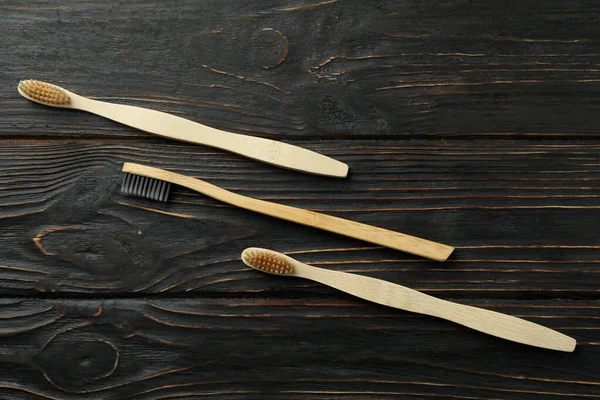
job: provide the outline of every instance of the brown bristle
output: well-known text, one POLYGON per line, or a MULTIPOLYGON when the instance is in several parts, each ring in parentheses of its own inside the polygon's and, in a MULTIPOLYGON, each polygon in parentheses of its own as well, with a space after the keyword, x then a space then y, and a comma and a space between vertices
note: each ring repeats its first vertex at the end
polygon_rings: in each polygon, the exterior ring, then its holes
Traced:
POLYGON ((24 96, 33 101, 47 105, 58 106, 65 106, 70 104, 70 96, 60 87, 47 83, 35 80, 24 80, 19 83, 18 88, 20 93, 24 96))
POLYGON ((282 254, 264 249, 252 248, 247 248, 242 254, 242 261, 251 267, 268 273, 280 275, 287 275, 294 272, 294 265, 284 256, 282 254))

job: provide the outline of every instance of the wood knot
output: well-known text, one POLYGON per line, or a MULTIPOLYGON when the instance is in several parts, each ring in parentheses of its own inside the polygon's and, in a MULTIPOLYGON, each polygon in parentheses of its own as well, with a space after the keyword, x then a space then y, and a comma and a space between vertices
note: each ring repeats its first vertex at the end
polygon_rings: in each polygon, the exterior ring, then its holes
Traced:
POLYGON ((120 352, 116 345, 106 339, 97 337, 81 337, 72 331, 68 331, 51 339, 36 357, 36 362, 44 373, 48 381, 56 387, 65 392, 79 392, 90 388, 90 384, 96 383, 112 375, 117 368, 119 363, 120 352), (55 368, 59 364, 62 368, 55 368))
POLYGON ((321 100, 320 105, 319 116, 320 121, 319 125, 323 129, 338 131, 350 131, 356 126, 356 117, 353 111, 345 103, 342 96, 337 98, 331 95, 327 95, 321 100))
POLYGON ((289 48, 287 39, 281 31, 271 28, 265 28, 254 33, 251 37, 249 43, 252 62, 256 65, 266 69, 274 68, 282 63, 287 57, 289 48))

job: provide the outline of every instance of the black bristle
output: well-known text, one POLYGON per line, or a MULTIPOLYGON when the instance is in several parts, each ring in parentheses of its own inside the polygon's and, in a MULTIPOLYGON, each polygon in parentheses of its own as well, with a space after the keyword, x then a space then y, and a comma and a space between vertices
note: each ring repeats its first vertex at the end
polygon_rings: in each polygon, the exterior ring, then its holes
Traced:
POLYGON ((138 175, 126 173, 122 184, 121 191, 123 194, 141 197, 164 202, 168 200, 170 189, 170 183, 160 180, 144 177, 138 175))

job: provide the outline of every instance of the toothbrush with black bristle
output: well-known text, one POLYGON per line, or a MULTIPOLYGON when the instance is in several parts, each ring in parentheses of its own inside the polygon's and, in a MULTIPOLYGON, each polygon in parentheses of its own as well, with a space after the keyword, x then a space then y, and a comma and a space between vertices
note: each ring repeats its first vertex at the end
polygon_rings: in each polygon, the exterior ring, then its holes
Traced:
POLYGON ((103 102, 78 95, 56 85, 36 80, 22 80, 18 86, 18 92, 24 97, 34 102, 53 107, 82 110, 98 115, 137 129, 171 139, 214 147, 272 165, 301 172, 332 177, 345 178, 348 173, 348 165, 332 158, 301 147, 274 140, 223 131, 163 112, 139 107, 103 102))
POLYGON ((218 200, 238 207, 292 222, 339 234, 438 261, 445 261, 453 251, 453 247, 402 233, 316 212, 261 200, 248 197, 231 192, 201 180, 154 167, 126 162, 121 170, 126 173, 121 190, 125 194, 143 197, 155 200, 167 201, 170 187, 168 183, 179 185, 190 189, 218 200))

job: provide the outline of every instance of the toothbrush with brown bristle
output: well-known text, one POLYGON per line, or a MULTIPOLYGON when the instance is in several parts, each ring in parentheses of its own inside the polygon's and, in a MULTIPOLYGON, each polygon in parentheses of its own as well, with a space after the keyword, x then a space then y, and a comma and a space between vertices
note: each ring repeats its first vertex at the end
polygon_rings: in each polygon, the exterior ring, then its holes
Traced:
POLYGON ((492 311, 439 299, 409 288, 371 277, 313 267, 298 261, 288 256, 271 250, 259 248, 248 248, 243 251, 241 258, 245 264, 260 271, 276 275, 300 277, 318 282, 371 302, 403 310, 432 316, 448 320, 490 335, 527 345, 567 352, 573 352, 576 346, 576 340, 559 332, 523 319, 492 311))
POLYGON ((261 200, 248 197, 231 192, 201 180, 161 169, 127 162, 123 166, 122 171, 126 173, 122 188, 123 193, 161 201, 167 201, 171 183, 185 187, 218 200, 238 207, 285 220, 365 241, 438 261, 445 261, 453 251, 453 247, 405 234, 316 212, 261 200))
POLYGON ((96 114, 134 128, 164 137, 186 142, 204 145, 224 150, 275 166, 312 174, 332 177, 345 178, 348 172, 348 166, 342 162, 318 153, 293 145, 273 140, 228 132, 209 127, 168 113, 133 106, 110 103, 91 99, 76 94, 52 84, 35 80, 22 80, 18 86, 18 91, 23 97, 40 104, 55 107, 81 110, 96 114))

